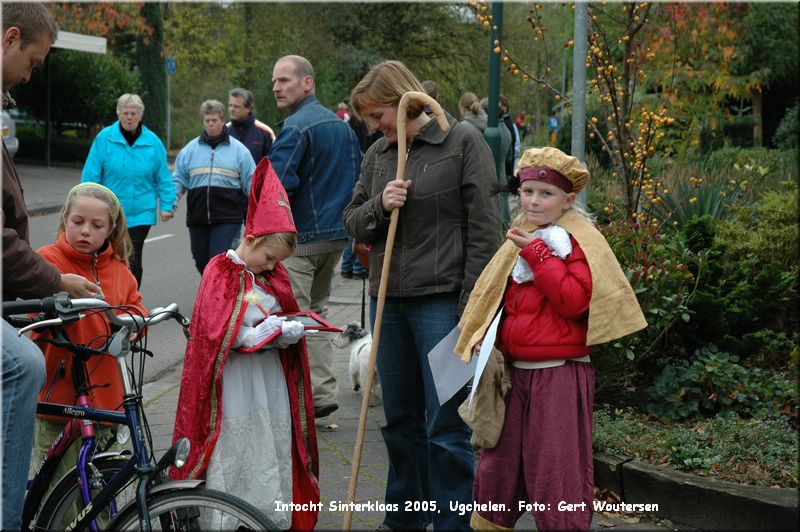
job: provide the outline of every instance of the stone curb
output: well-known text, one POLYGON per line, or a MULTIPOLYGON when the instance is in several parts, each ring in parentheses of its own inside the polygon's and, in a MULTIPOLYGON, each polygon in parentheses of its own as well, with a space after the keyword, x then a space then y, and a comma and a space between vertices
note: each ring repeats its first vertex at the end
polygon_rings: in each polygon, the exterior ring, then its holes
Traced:
POLYGON ((800 517, 798 510, 798 490, 790 488, 773 488, 743 485, 705 478, 633 460, 629 457, 597 452, 594 457, 595 484, 599 487, 609 489, 619 494, 625 503, 638 504, 658 504, 657 516, 695 528, 710 530, 796 530, 800 517))
POLYGON ((28 213, 29 217, 33 217, 42 216, 58 212, 62 209, 62 205, 51 205, 49 206, 41 206, 33 208, 28 209, 28 213))

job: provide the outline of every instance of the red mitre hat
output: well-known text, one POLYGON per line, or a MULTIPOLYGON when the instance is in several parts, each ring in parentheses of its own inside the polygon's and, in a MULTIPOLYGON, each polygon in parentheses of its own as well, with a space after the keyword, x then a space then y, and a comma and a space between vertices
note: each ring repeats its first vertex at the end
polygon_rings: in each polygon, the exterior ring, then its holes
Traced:
POLYGON ((294 223, 288 196, 268 158, 264 157, 257 166, 253 175, 245 225, 245 235, 262 236, 268 234, 286 232, 297 233, 294 223))

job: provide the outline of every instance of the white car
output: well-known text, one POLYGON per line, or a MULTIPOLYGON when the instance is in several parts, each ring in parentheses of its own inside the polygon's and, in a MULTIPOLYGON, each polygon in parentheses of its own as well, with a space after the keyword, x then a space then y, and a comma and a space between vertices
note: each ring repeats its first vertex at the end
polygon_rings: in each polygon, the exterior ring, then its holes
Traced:
POLYGON ((16 128, 14 120, 11 117, 8 112, 2 110, 2 139, 6 146, 11 157, 14 157, 18 150, 19 145, 19 141, 16 135, 16 128))

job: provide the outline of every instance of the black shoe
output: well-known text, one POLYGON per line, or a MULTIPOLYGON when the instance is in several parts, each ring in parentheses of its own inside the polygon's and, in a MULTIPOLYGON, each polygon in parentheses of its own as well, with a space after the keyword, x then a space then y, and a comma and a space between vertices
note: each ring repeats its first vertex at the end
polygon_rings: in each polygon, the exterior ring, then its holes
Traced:
POLYGON ((351 277, 354 279, 364 279, 368 278, 368 274, 365 270, 364 272, 356 272, 352 273, 351 277))
POLYGON ((322 418, 328 416, 339 408, 338 404, 332 403, 333 404, 319 405, 315 405, 314 410, 315 418, 322 418))
POLYGON ((350 272, 341 271, 340 274, 342 278, 351 279, 354 277, 354 273, 350 272))

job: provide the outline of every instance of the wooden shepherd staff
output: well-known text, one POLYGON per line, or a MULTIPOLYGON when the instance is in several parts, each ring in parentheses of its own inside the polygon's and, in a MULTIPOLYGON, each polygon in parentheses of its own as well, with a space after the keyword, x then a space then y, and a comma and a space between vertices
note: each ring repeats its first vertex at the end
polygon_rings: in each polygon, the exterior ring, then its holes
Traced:
MULTIPOLYGON (((368 401, 374 382, 378 348, 380 344, 380 339, 382 316, 385 303, 392 254, 399 215, 399 208, 392 209, 379 287, 375 320, 371 347, 368 364, 367 380, 364 384, 363 395, 358 428, 355 444, 347 501, 348 505, 343 522, 343 530, 350 531, 352 518, 352 508, 355 498, 365 431, 368 409, 368 401)), ((402 97, 398 105, 397 118, 397 134, 398 156, 396 180, 404 180, 407 154, 406 147, 407 140, 406 135, 407 108, 410 101, 428 106, 433 112, 440 128, 445 132, 450 128, 447 119, 439 103, 423 92, 407 92, 402 97)))

